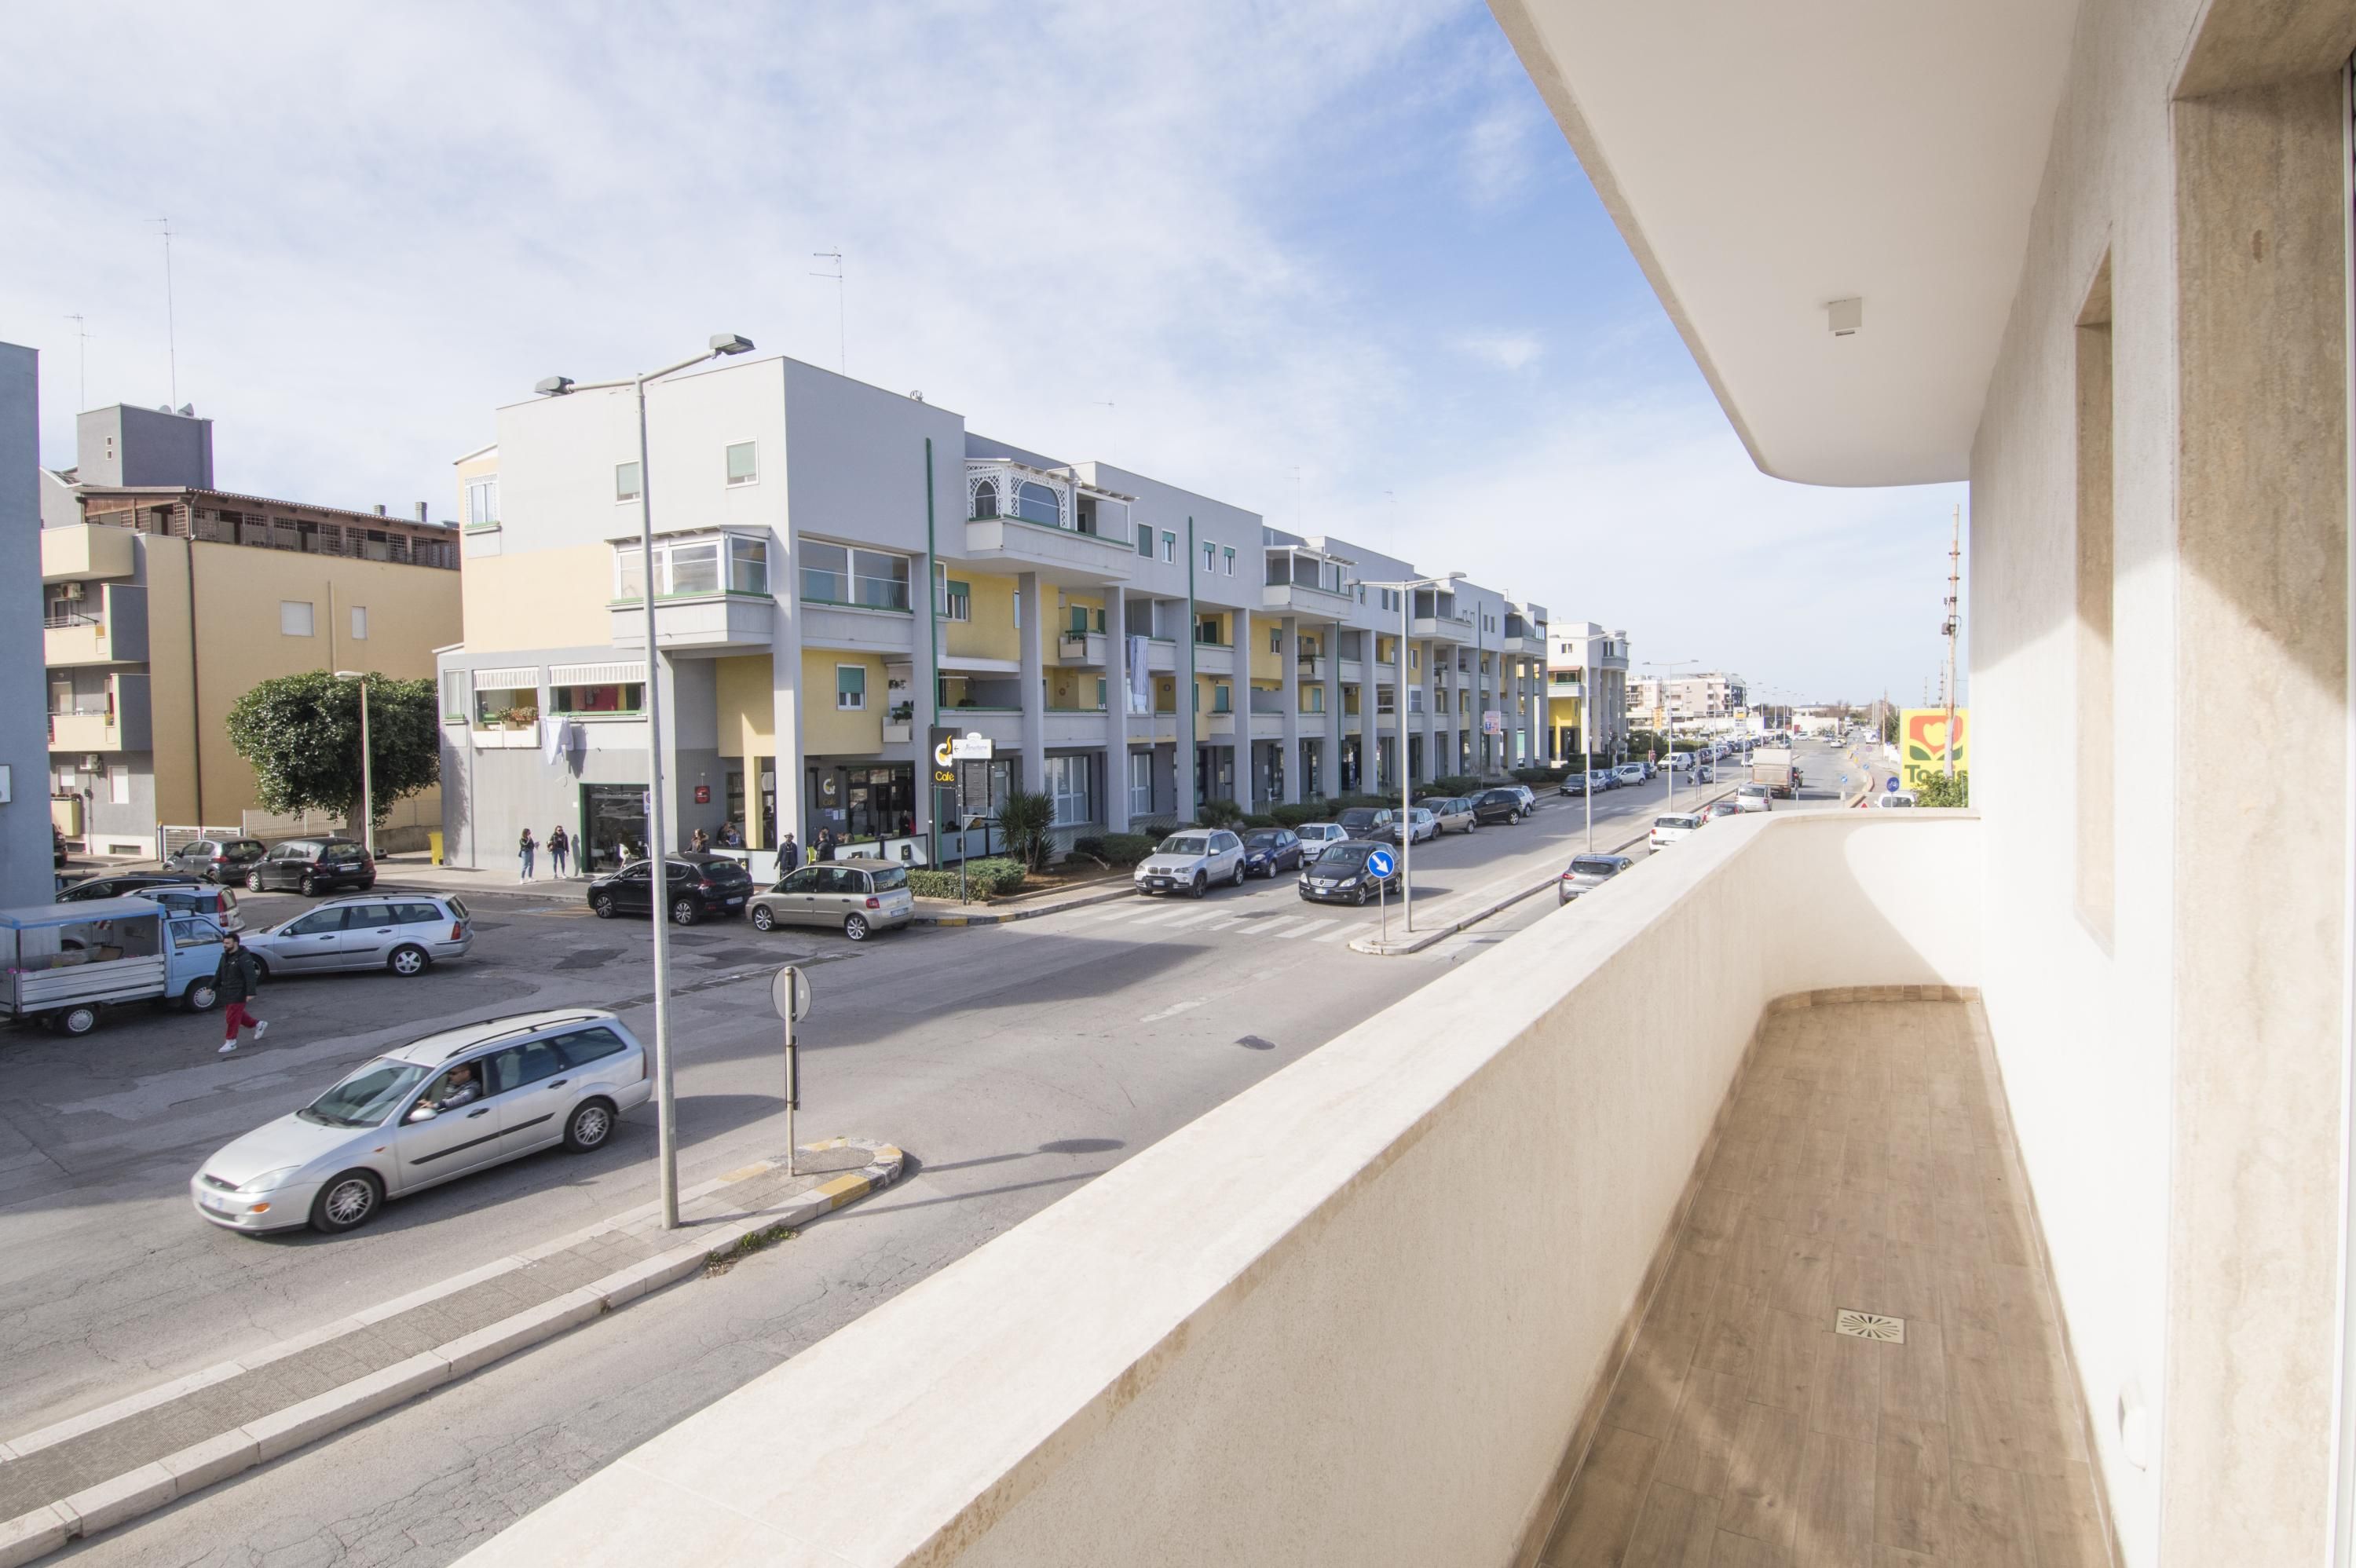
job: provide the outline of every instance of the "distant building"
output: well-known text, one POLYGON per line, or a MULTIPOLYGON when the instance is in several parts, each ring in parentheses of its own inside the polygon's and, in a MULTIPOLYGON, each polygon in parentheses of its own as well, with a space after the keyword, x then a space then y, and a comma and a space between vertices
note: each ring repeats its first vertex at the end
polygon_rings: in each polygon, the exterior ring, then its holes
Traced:
POLYGON ((1555 626, 1547 639, 1547 750, 1552 761, 1566 761, 1588 756, 1617 759, 1626 741, 1625 708, 1630 643, 1625 630, 1608 630, 1594 622, 1584 622, 1555 626), (1593 734, 1587 733, 1591 707, 1593 734))
MULTIPOLYGON (((76 469, 42 473, 38 544, 51 816, 72 846, 97 854, 151 856, 166 851, 168 828, 249 831, 292 828, 263 816, 251 768, 229 747, 225 725, 229 708, 262 680, 310 669, 359 668, 403 679, 432 676, 435 647, 459 640, 458 553, 455 529, 428 521, 422 503, 415 520, 215 489, 210 421, 119 405, 80 416, 76 469)), ((439 798, 433 792, 402 804, 394 827, 436 821, 439 798)))
POLYGON ((1642 676, 1629 683, 1625 710, 1632 725, 1649 729, 1666 721, 1718 727, 1739 717, 1748 706, 1747 688, 1741 675, 1717 672, 1703 672, 1672 677, 1642 676))

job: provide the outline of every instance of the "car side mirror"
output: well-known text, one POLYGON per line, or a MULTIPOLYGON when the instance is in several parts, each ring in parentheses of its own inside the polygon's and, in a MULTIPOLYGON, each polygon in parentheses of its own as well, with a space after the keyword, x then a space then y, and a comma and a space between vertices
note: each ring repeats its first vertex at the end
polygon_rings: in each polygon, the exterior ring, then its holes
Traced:
POLYGON ((413 1108, 406 1118, 409 1123, 416 1123, 433 1120, 438 1114, 436 1108, 430 1104, 421 1104, 413 1108))

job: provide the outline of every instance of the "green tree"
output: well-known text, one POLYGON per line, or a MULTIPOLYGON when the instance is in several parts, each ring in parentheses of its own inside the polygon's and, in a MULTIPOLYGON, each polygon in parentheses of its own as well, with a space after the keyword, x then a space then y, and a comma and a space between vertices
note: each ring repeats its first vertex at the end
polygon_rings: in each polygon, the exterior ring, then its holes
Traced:
POLYGON ((1054 800, 1048 794, 1017 791, 1006 795, 999 806, 998 820, 1010 851, 1033 870, 1042 868, 1054 847, 1051 830, 1054 813, 1054 800))
MULTIPOLYGON (((269 811, 291 815, 312 810, 357 821, 363 792, 360 756, 360 684, 322 670, 281 677, 261 683, 239 699, 227 716, 230 744, 255 771, 260 801, 269 811)), ((438 782, 438 721, 433 679, 391 680, 370 673, 368 677, 370 783, 376 823, 382 824, 394 803, 438 782)))
POLYGON ((1958 769, 1951 780, 1942 772, 1933 772, 1923 776, 1914 787, 1918 805, 1923 807, 1963 807, 1968 805, 1968 769, 1958 769))

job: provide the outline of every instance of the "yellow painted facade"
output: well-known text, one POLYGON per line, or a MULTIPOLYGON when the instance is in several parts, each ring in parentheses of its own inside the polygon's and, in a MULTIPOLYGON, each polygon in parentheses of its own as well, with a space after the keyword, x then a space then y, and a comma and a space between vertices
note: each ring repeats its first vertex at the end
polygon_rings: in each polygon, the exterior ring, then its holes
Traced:
POLYGON ((943 651, 947 656, 1013 661, 1020 658, 1020 643, 1014 624, 1016 586, 1012 578, 952 571, 948 579, 969 584, 970 617, 964 622, 943 620, 943 651))
POLYGON ((609 604, 614 590, 613 547, 599 543, 537 550, 519 556, 491 555, 464 558, 462 571, 466 642, 470 653, 490 653, 607 645, 612 639, 609 604))
MULTIPOLYGON (((723 756, 743 759, 776 756, 772 657, 767 653, 721 658, 714 661, 719 753, 723 756)), ((813 656, 806 649, 805 663, 813 656)))
POLYGON ((1103 710, 1108 699, 1108 677, 1102 673, 1082 668, 1052 668, 1047 672, 1046 702, 1050 709, 1068 710, 1103 710))
POLYGON ((802 747, 806 756, 862 756, 881 750, 885 703, 885 662, 881 656, 819 649, 804 649, 802 656, 802 747), (866 670, 865 707, 857 710, 837 709, 837 668, 853 665, 866 670))

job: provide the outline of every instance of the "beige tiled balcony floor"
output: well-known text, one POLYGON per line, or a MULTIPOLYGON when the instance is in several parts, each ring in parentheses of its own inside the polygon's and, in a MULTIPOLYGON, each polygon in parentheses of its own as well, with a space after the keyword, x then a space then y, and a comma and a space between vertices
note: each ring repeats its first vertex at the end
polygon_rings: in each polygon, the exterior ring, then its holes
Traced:
POLYGON ((1793 1565, 1817 1568, 1913 1568, 1931 1563, 2037 1568, 2094 1568, 2109 1561, 2090 1482, 2080 1419, 2007 1117, 1970 1002, 1863 1000, 1772 1013, 1663 1277, 1541 1562, 1547 1568, 1793 1565), (1902 1343, 1836 1333, 1845 1307, 1904 1320, 1902 1343))

